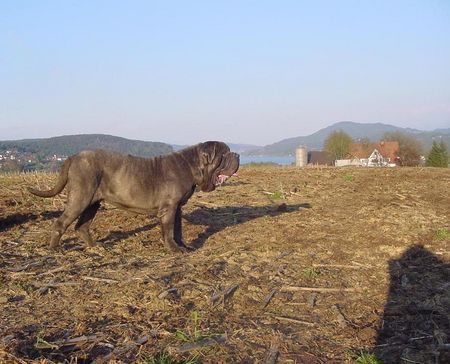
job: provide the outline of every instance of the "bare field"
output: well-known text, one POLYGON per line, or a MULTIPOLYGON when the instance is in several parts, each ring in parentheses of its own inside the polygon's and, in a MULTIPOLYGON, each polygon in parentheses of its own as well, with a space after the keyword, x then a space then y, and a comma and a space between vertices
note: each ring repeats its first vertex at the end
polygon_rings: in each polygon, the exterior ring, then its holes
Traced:
POLYGON ((304 168, 265 166, 247 166, 240 169, 239 176, 212 193, 195 193, 183 210, 184 239, 196 248, 195 252, 174 256, 162 244, 156 219, 133 215, 106 205, 98 214, 92 226, 92 234, 100 244, 94 248, 85 248, 71 227, 63 238, 60 250, 51 252, 48 247, 49 228, 64 206, 64 195, 51 199, 38 198, 27 193, 26 186, 45 188, 54 185, 56 174, 0 175, 0 361, 13 363, 98 362, 180 363, 185 362, 218 363, 328 363, 351 362, 362 353, 374 353, 386 363, 450 363, 450 170, 429 168, 365 169, 304 168))

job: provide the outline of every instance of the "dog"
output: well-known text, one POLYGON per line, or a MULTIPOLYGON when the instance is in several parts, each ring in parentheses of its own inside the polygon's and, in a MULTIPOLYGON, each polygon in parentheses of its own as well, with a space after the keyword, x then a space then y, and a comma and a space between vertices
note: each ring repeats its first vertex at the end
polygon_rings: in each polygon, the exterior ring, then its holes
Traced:
POLYGON ((158 217, 162 230, 163 241, 170 250, 177 252, 185 252, 189 250, 182 238, 181 208, 193 194, 198 185, 202 191, 211 192, 236 173, 239 167, 239 155, 230 151, 230 149, 225 143, 216 141, 207 141, 168 155, 149 158, 143 158, 101 150, 86 150, 68 158, 63 165, 55 187, 47 191, 42 191, 31 188, 27 189, 33 194, 42 197, 53 197, 62 191, 67 185, 68 195, 66 205, 62 214, 53 224, 49 246, 54 249, 58 247, 61 237, 69 226, 78 218, 75 228, 82 240, 90 246, 96 246, 88 230, 103 200, 124 210, 158 217))

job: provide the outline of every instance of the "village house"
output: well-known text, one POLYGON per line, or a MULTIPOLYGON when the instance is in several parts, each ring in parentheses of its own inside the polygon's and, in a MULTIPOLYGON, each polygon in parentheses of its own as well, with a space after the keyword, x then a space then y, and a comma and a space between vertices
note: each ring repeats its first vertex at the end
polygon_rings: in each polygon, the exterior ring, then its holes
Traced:
POLYGON ((63 155, 59 155, 53 154, 53 156, 48 160, 55 161, 65 161, 68 157, 69 156, 63 155))
POLYGON ((8 150, 7 150, 1 154, 0 155, 0 160, 15 160, 17 159, 16 152, 8 150))
POLYGON ((399 143, 396 141, 379 141, 381 142, 358 143, 354 143, 350 145, 349 159, 335 160, 335 166, 353 166, 376 167, 392 167, 396 166, 398 161, 399 143))

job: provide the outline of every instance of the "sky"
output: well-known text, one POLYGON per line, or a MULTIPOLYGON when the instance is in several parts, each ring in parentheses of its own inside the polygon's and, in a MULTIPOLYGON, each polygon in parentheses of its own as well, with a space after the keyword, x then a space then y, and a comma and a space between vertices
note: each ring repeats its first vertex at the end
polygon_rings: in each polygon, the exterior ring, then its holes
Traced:
POLYGON ((98 133, 115 135, 133 139, 181 144, 191 144, 207 140, 265 145, 287 138, 310 134, 337 121, 378 122, 426 130, 450 127, 450 0, 287 1, 241 0, 213 1, 45 1, 1 0, 0 5, 0 140, 39 138, 72 134, 98 133))

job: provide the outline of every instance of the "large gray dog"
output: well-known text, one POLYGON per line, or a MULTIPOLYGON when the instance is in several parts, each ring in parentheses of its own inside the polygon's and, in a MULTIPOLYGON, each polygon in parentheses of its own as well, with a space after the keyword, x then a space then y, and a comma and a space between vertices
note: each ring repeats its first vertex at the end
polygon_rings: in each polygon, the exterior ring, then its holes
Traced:
POLYGON ((150 158, 142 158, 100 150, 84 151, 67 159, 63 165, 56 186, 48 191, 41 191, 29 188, 30 193, 43 197, 52 197, 61 192, 67 184, 68 198, 64 212, 55 222, 52 229, 50 244, 52 248, 57 247, 62 236, 70 224, 78 218, 75 228, 82 239, 90 246, 95 245, 89 232, 89 227, 100 206, 101 201, 105 201, 123 209, 138 213, 156 216, 160 219, 164 243, 172 250, 186 252, 187 248, 182 238, 181 217, 181 208, 193 194, 197 185, 205 192, 211 192, 239 169, 239 155, 231 152, 224 142, 208 141, 165 156, 150 158))

